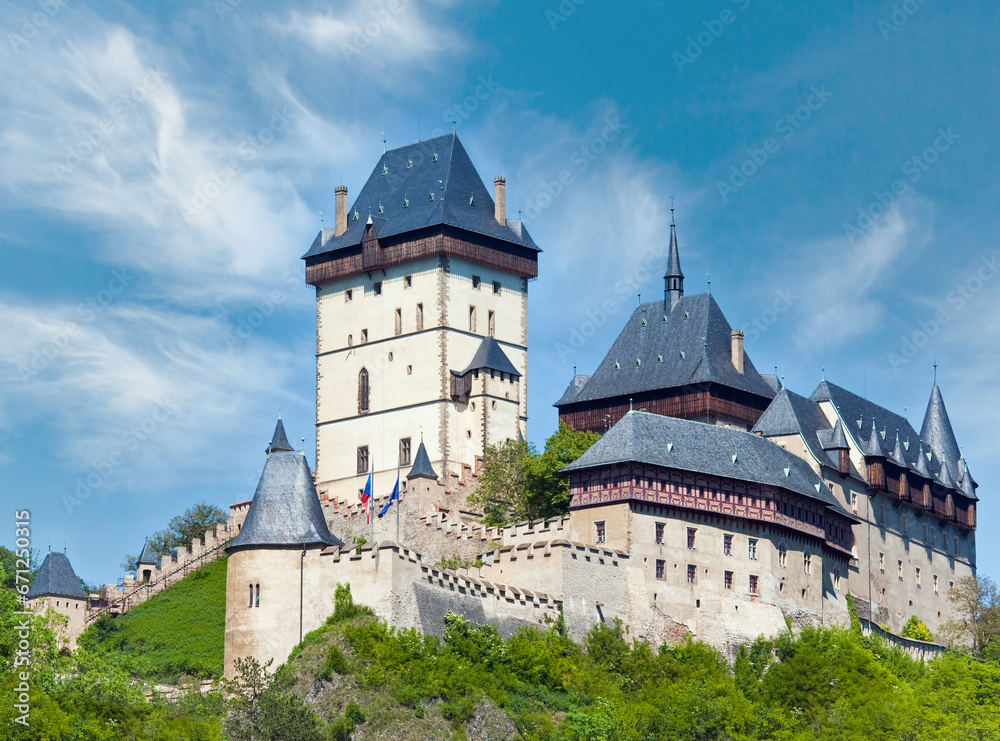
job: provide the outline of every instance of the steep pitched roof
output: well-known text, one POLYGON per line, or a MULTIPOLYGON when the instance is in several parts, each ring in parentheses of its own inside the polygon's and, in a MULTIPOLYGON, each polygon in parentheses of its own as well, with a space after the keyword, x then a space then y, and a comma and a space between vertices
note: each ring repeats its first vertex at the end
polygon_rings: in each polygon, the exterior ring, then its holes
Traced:
POLYGON ((144 564, 150 564, 155 566, 158 562, 158 560, 151 549, 147 540, 144 545, 140 554, 137 560, 137 564, 141 565, 144 564))
POLYGON ((520 373, 504 352, 502 348, 491 334, 484 338, 468 366, 457 375, 464 375, 474 370, 489 369, 511 374, 520 378, 520 373))
POLYGON ((66 597, 86 600, 87 596, 82 587, 79 580, 72 567, 68 558, 64 553, 50 552, 46 556, 34 578, 26 595, 28 599, 46 596, 53 596, 66 597))
POLYGON ((878 458, 887 458, 879 434, 873 422, 872 429, 867 441, 862 447, 865 455, 869 457, 878 458))
POLYGON ((370 215, 378 237, 384 238, 431 226, 450 225, 540 252, 520 220, 508 219, 503 227, 495 219, 494 202, 463 146, 454 133, 391 150, 384 153, 349 211, 347 232, 335 237, 333 229, 322 229, 304 258, 360 245, 370 215))
POLYGON ((590 380, 585 383, 573 401, 586 401, 707 382, 741 390, 770 400, 776 395, 773 389, 759 374, 744 352, 744 373, 740 374, 732 364, 731 345, 731 327, 711 294, 705 293, 681 297, 676 305, 665 313, 665 304, 663 300, 642 304, 636 308, 590 380))
POLYGON ((308 545, 321 544, 342 546, 343 542, 331 533, 324 518, 309 468, 303 454, 295 451, 272 451, 268 456, 259 482, 241 530, 228 546, 226 551, 252 546, 283 545, 308 545))
POLYGON ((281 418, 279 417, 271 441, 266 452, 292 451, 293 449, 288 440, 285 431, 281 418))
POLYGON ((930 449, 940 458, 955 466, 961 456, 959 448, 938 384, 935 379, 923 422, 920 435, 930 449))
POLYGON ((680 278, 685 277, 680 267, 679 256, 679 252, 676 235, 676 228, 674 223, 671 224, 668 259, 668 266, 664 278, 669 278, 673 277, 680 278))
POLYGON ((800 395, 783 388, 778 393, 751 431, 765 437, 771 437, 800 434, 813 456, 822 464, 835 468, 839 468, 839 454, 835 451, 849 447, 841 425, 838 433, 837 426, 832 427, 818 404, 800 395))
POLYGON ((739 430, 643 412, 630 411, 576 461, 561 471, 569 472, 620 463, 635 462, 746 481, 783 488, 821 502, 830 509, 845 517, 856 519, 840 506, 832 493, 804 460, 760 436, 739 430))
POLYGON ((558 407, 570 403, 576 400, 579 394, 582 389, 590 379, 591 375, 584 375, 576 374, 572 379, 561 397, 552 405, 558 407))
POLYGON ((408 480, 416 478, 427 478, 438 479, 438 474, 434 471, 429 459, 423 440, 421 440, 410 470, 406 477, 408 480))

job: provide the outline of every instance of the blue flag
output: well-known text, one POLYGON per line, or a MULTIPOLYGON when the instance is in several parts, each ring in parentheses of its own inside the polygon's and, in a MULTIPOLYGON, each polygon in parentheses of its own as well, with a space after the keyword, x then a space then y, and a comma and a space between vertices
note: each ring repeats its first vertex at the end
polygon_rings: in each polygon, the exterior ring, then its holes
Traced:
POLYGON ((378 514, 379 518, 383 517, 383 515, 387 513, 390 508, 393 501, 399 499, 399 491, 400 485, 399 474, 397 471, 397 480, 387 503, 383 507, 378 514))

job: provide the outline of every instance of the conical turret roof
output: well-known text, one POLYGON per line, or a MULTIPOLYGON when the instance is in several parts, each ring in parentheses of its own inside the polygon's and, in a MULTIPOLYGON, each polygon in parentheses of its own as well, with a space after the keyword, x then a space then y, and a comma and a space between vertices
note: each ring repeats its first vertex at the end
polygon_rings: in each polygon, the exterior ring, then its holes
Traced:
POLYGON ((429 459, 423 440, 421 440, 412 465, 410 470, 406 477, 408 480, 418 478, 425 478, 438 479, 438 474, 434 471, 429 459))
POLYGON ((72 567, 68 558, 64 553, 50 552, 46 556, 34 578, 26 596, 27 600, 47 596, 58 596, 86 600, 87 596, 82 587, 79 580, 72 567))
POLYGON ((679 251, 676 234, 676 227, 674 223, 671 223, 667 271, 663 278, 670 278, 674 277, 683 279, 684 275, 681 269, 679 258, 679 251))
POLYGON ((946 461, 953 466, 956 466, 961 454, 936 378, 934 384, 925 415, 920 434, 921 438, 942 461, 946 461))
POLYGON ((865 446, 865 456, 870 457, 885 458, 886 456, 883 447, 881 443, 880 436, 875 426, 873 418, 873 424, 871 433, 865 446))
POLYGON ((267 450, 269 453, 285 451, 292 451, 293 449, 288 440, 285 431, 282 420, 279 416, 272 438, 267 450))
POLYGON ((136 563, 139 565, 146 564, 157 565, 158 560, 149 545, 148 539, 144 544, 144 545, 136 563))

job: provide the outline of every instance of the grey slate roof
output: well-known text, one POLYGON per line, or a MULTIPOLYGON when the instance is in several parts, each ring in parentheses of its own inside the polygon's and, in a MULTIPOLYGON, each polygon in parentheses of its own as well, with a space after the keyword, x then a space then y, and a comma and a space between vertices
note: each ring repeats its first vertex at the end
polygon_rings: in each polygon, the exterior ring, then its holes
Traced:
POLYGON ((158 562, 158 560, 151 549, 147 540, 144 544, 143 548, 137 560, 137 565, 150 564, 155 566, 158 562))
POLYGON ((28 599, 46 596, 66 597, 86 600, 87 596, 82 587, 72 567, 68 558, 64 553, 50 552, 46 556, 34 578, 26 595, 28 599))
POLYGON ((670 237, 668 259, 668 266, 664 278, 670 278, 672 277, 683 278, 684 276, 679 263, 679 253, 677 241, 675 224, 671 223, 670 237))
POLYGON ((285 431, 281 418, 279 416, 271 441, 266 452, 292 451, 293 449, 288 440, 285 431))
POLYGON ((268 455, 262 474, 241 530, 228 546, 227 551, 250 546, 291 545, 310 545, 319 544, 343 546, 343 542, 331 533, 324 518, 309 468, 303 454, 295 451, 277 451, 268 455))
POLYGON ((821 502, 840 515, 856 521, 837 501, 806 461, 764 438, 754 434, 730 428, 644 412, 630 411, 575 462, 561 470, 568 473, 575 471, 621 463, 634 462, 723 477, 783 488, 821 502))
POLYGON ((591 375, 582 375, 578 374, 573 377, 560 399, 553 405, 557 407, 571 403, 576 400, 579 394, 582 389, 590 379, 591 375))
POLYGON ((578 392, 574 402, 594 400, 706 382, 710 382, 770 399, 776 395, 773 389, 758 373, 748 356, 744 352, 744 373, 737 372, 731 361, 731 327, 711 294, 704 293, 681 297, 672 310, 665 311, 665 301, 645 303, 636 308, 596 371, 578 392))
POLYGON ((920 436, 939 459, 948 461, 952 465, 956 465, 961 455, 959 448, 938 384, 935 379, 922 426, 920 436))
POLYGON ((520 373, 507 356, 500 345, 493 336, 489 335, 484 338, 468 366, 457 375, 464 375, 474 370, 489 369, 511 374, 520 378, 520 373))
POLYGON ((783 387, 777 375, 775 374, 761 374, 761 378, 770 386, 776 395, 783 387))
POLYGON ((778 393, 750 432, 769 437, 800 434, 813 456, 822 464, 835 468, 839 468, 839 449, 848 445, 841 425, 838 433, 836 426, 832 427, 817 403, 783 388, 778 393))
POLYGON ((360 245, 370 215, 378 237, 384 238, 431 226, 450 225, 540 252, 520 220, 508 219, 503 227, 495 219, 494 201, 457 136, 449 134, 392 150, 384 153, 348 213, 348 231, 337 237, 332 229, 322 229, 304 258, 360 245))
POLYGON ((421 441, 410 470, 406 477, 407 480, 418 478, 427 478, 438 479, 438 474, 434 471, 429 459, 423 440, 421 441))

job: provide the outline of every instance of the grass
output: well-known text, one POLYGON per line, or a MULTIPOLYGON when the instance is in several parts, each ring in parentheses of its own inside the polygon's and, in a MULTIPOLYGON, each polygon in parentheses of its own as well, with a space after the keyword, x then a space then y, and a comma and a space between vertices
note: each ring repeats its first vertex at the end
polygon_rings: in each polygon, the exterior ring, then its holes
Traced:
POLYGON ((110 659, 133 659, 138 675, 148 681, 177 682, 180 677, 218 678, 222 675, 225 625, 226 573, 227 558, 223 557, 191 573, 187 577, 144 603, 132 608, 124 615, 114 618, 104 615, 91 625, 80 639, 80 645, 94 653, 106 655, 110 659))

